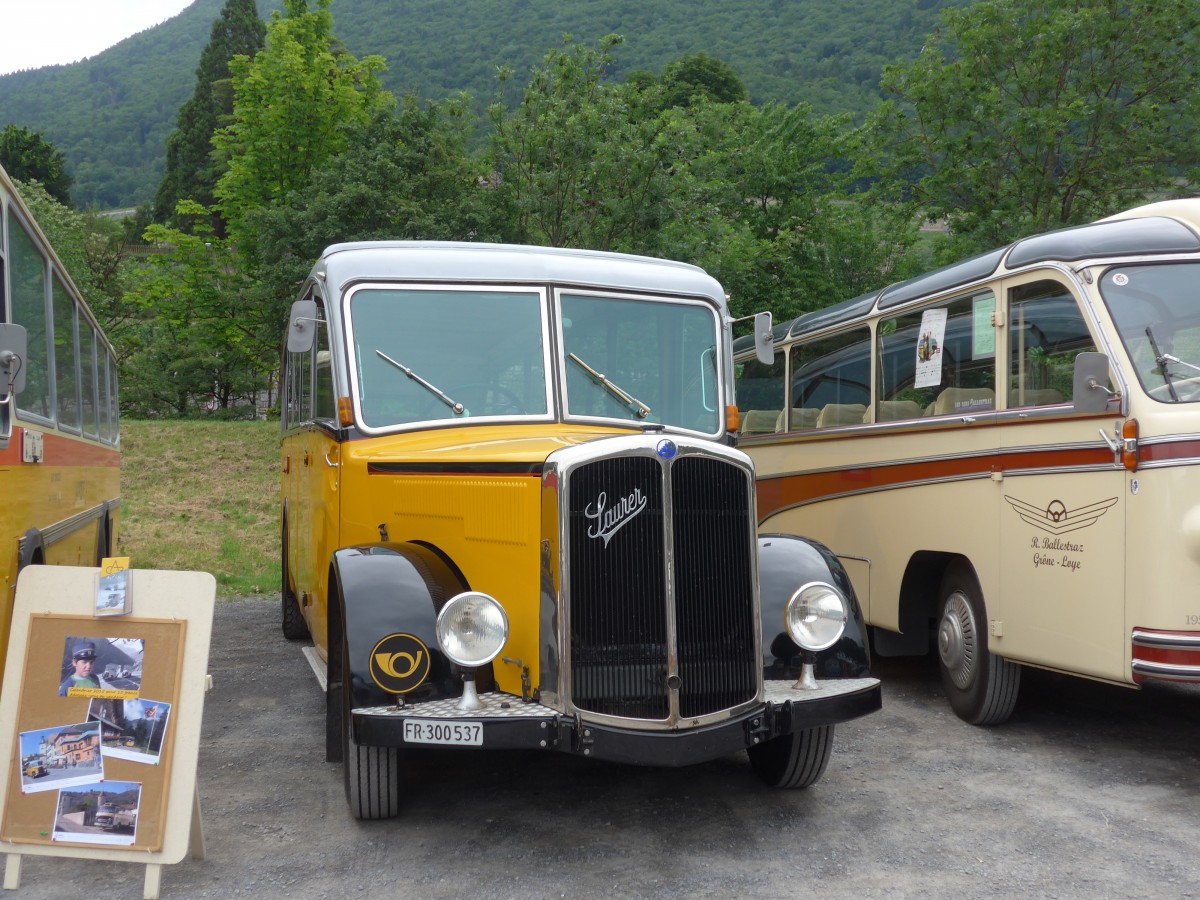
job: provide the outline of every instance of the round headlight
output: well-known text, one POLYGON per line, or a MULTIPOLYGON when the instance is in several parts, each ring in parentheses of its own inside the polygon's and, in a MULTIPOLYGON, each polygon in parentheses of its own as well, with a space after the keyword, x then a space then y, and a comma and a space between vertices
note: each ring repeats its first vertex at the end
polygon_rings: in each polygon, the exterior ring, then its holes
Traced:
POLYGON ((847 620, 847 608, 845 599, 837 590, 828 584, 813 582, 803 586, 795 592, 789 600, 785 615, 787 631, 793 640, 802 648, 809 651, 818 651, 827 649, 835 644, 843 634, 847 620))
POLYGON ((479 592, 464 592, 450 599, 438 614, 435 631, 440 647, 453 662, 461 666, 472 667, 489 663, 500 653, 508 637, 509 624, 505 611, 494 598, 479 592))

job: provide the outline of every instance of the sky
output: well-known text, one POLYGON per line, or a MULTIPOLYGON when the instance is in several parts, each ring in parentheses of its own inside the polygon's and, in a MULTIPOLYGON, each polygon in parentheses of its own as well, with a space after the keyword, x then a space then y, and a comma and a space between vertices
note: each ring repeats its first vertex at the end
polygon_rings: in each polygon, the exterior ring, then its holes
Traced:
POLYGON ((192 4, 195 0, 0 0, 0 75, 21 70, 74 62, 94 56, 124 39, 173 17, 192 4))

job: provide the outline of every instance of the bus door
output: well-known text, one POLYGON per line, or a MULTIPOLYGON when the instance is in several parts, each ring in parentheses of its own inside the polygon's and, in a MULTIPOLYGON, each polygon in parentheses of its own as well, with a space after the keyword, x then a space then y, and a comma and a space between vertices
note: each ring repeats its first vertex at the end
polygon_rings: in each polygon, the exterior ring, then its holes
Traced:
POLYGON ((324 647, 325 609, 321 606, 328 563, 339 538, 337 501, 340 472, 340 444, 337 440, 337 416, 332 357, 323 307, 318 302, 314 345, 306 352, 288 354, 288 418, 283 447, 288 467, 284 492, 288 507, 287 540, 288 565, 296 597, 305 615, 315 643, 324 647))
POLYGON ((1115 680, 1124 678, 1127 637, 1124 631, 1124 552, 1126 472, 1099 432, 1120 432, 1117 418, 1073 414, 1071 403, 1074 358, 1081 352, 1099 349, 1071 285, 1057 272, 1039 272, 1004 281, 1005 308, 997 313, 996 322, 1007 322, 997 346, 997 378, 1007 391, 1007 410, 1002 416, 998 481, 1001 550, 999 602, 989 604, 991 650, 1009 658, 1115 680))

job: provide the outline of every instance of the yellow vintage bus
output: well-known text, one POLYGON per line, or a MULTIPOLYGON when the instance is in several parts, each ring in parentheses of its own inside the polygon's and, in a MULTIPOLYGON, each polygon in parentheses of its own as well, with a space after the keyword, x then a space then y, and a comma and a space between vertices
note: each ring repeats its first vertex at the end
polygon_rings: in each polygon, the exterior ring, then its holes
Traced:
POLYGON ((695 266, 617 254, 480 244, 371 242, 330 246, 318 260, 291 312, 283 363, 282 448, 282 626, 287 638, 311 638, 327 684, 327 757, 344 761, 347 798, 354 817, 379 818, 397 814, 405 791, 403 757, 409 748, 527 748, 633 763, 680 766, 748 750, 752 769, 769 785, 798 789, 822 777, 836 724, 880 707, 879 682, 870 677, 864 625, 844 569, 823 546, 790 536, 756 538, 752 466, 733 441, 730 319, 721 285, 695 266))
POLYGON ((848 568, 879 655, 937 653, 948 698, 959 717, 979 725, 1003 722, 1015 708, 1022 666, 1035 666, 1135 688, 1148 680, 1200 681, 1200 550, 1200 198, 1150 204, 1089 225, 1039 235, 776 327, 774 359, 759 362, 749 345, 735 348, 742 448, 755 460, 760 530, 812 536, 830 547, 848 568))
POLYGON ((0 660, 5 657, 18 572, 29 564, 97 565, 116 545, 120 508, 120 452, 116 358, 112 347, 67 272, 5 172, 0 167, 0 576, 3 580, 3 596, 0 600, 0 660))

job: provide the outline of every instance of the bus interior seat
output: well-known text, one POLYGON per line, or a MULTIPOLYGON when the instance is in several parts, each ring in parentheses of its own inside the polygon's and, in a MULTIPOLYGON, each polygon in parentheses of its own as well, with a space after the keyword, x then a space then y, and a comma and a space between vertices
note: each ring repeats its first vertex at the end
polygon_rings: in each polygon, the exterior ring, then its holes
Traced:
POLYGON ((865 404, 828 404, 821 409, 816 425, 817 429, 840 425, 862 424, 866 408, 865 404))
POLYGON ((1059 404, 1065 402, 1064 398, 1060 391, 1053 389, 1025 389, 1022 395, 1018 388, 1014 388, 1011 396, 1010 407, 1045 406, 1059 404))
POLYGON ((744 412, 741 417, 741 426, 738 434, 745 435, 751 435, 772 433, 776 432, 776 424, 781 411, 777 410, 768 410, 752 409, 744 412))
POLYGON ((994 409, 995 403, 994 391, 989 388, 966 388, 950 387, 942 391, 937 398, 933 415, 939 416, 943 415, 966 414, 987 411, 994 409))
MULTIPOLYGON (((880 422, 901 420, 905 419, 920 418, 923 414, 921 406, 913 400, 881 400, 878 404, 878 408, 875 421, 880 422)), ((864 415, 864 422, 868 417, 864 415)))
MULTIPOLYGON (((817 426, 817 419, 821 410, 814 408, 792 408, 791 413, 791 430, 811 429, 817 426)), ((788 430, 788 424, 786 420, 785 411, 781 411, 776 423, 776 432, 784 432, 788 430)))

